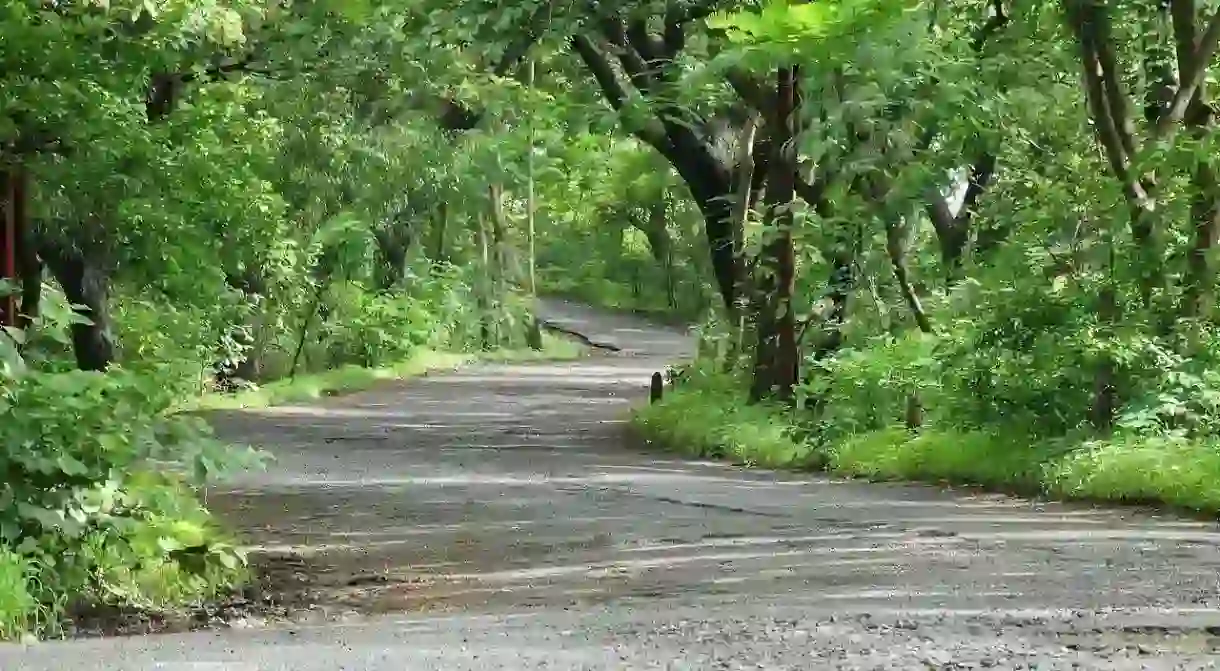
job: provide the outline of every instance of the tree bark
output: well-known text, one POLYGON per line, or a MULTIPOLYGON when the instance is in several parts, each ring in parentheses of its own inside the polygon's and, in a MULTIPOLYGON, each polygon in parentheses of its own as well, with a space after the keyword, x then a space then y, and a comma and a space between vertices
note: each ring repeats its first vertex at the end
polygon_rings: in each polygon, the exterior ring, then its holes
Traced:
MULTIPOLYGON (((758 191, 755 187, 757 174, 762 179, 757 180, 759 188, 764 183, 765 177, 760 170, 756 170, 755 153, 755 146, 758 136, 759 120, 752 114, 738 140, 736 163, 736 196, 733 215, 733 248, 738 300, 733 316, 735 321, 740 322, 747 306, 741 298, 750 295, 748 264, 745 246, 745 229, 758 191)), ((739 328, 743 325, 738 323, 739 328)))
MULTIPOLYGON (((1212 258, 1220 232, 1220 186, 1217 182, 1215 160, 1210 154, 1196 157, 1192 172, 1191 219, 1193 237, 1187 260, 1187 271, 1183 281, 1183 302, 1179 313, 1185 317, 1211 317, 1215 300, 1215 282, 1212 258)), ((1197 8, 1194 0, 1174 0, 1169 4, 1180 72, 1185 72, 1201 66, 1205 69, 1207 64, 1195 63, 1196 25, 1197 8)), ((1187 105, 1182 121, 1192 139, 1202 143, 1213 130, 1214 120, 1211 108, 1205 101, 1207 95, 1205 83, 1198 83, 1187 105)))
POLYGON ((750 394, 752 402, 772 396, 788 403, 792 400, 799 377, 799 357, 793 301, 795 286, 795 259, 793 237, 794 220, 792 206, 795 196, 797 161, 794 139, 799 102, 796 66, 778 69, 776 83, 777 113, 771 141, 772 157, 770 161, 767 190, 768 216, 775 228, 772 239, 764 246, 760 264, 761 275, 759 283, 764 295, 764 309, 758 316, 758 338, 754 376, 750 394))
POLYGON ((490 298, 492 280, 491 275, 491 244, 489 238, 488 228, 485 215, 480 214, 474 218, 480 253, 480 265, 481 277, 476 289, 476 302, 479 312, 479 329, 480 347, 485 350, 491 350, 493 346, 490 318, 491 307, 490 298))
POLYGON ((437 206, 432 229, 433 238, 430 256, 433 262, 433 267, 435 271, 449 261, 446 240, 449 218, 449 212, 447 203, 441 202, 437 206))
POLYGON ((934 332, 930 319, 912 285, 906 260, 908 231, 906 226, 894 216, 886 216, 886 248, 896 282, 912 316, 921 332, 929 335, 934 332))
POLYGON ((404 229, 405 225, 396 221, 390 223, 388 227, 378 229, 374 231, 374 236, 377 242, 378 262, 377 267, 377 288, 381 291, 388 291, 400 284, 405 276, 407 254, 410 244, 410 235, 404 229))
POLYGON ((64 290, 66 298, 73 304, 81 307, 77 309, 78 314, 90 321, 86 324, 72 324, 71 337, 78 366, 81 370, 94 371, 105 371, 115 359, 115 348, 110 326, 109 310, 109 275, 99 261, 82 252, 60 248, 48 250, 44 248, 44 259, 64 290))

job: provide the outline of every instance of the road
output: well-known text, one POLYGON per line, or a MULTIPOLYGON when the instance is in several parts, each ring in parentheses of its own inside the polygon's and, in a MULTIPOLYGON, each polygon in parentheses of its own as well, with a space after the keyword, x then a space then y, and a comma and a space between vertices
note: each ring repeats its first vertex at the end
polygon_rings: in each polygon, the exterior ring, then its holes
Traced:
POLYGON ((239 621, 233 629, 0 647, 0 669, 226 670, 233 671, 580 669, 1083 669, 1210 668, 1220 651, 1220 534, 1217 525, 1140 512, 1053 504, 912 485, 880 485, 682 460, 629 441, 623 419, 629 403, 643 399, 649 374, 688 351, 692 343, 677 332, 555 301, 547 306, 548 319, 622 350, 564 364, 481 365, 309 405, 215 415, 221 435, 264 446, 279 458, 267 472, 243 474, 212 494, 212 504, 301 580, 302 601, 320 604, 280 622, 239 621))

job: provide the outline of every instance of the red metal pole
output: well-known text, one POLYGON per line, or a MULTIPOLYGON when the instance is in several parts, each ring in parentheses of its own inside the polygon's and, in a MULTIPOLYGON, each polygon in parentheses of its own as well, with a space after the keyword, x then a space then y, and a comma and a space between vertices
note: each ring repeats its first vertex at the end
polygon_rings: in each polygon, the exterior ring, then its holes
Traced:
MULTIPOLYGON (((17 214, 19 193, 16 174, 11 169, 0 172, 0 181, 3 191, 2 199, 3 207, 3 234, 0 249, 1 256, 0 261, 0 277, 16 284, 17 278, 16 254, 18 216, 17 214)), ((15 326, 17 314, 17 300, 16 293, 11 293, 0 300, 0 326, 15 326)))

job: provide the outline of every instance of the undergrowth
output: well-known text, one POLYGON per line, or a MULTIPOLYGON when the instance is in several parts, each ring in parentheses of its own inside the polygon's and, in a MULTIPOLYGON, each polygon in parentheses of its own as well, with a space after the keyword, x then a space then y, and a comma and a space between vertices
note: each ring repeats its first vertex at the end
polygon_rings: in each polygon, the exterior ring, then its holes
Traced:
POLYGON ((373 367, 347 364, 335 369, 278 380, 230 394, 211 393, 195 398, 184 404, 184 409, 219 409, 264 407, 311 400, 365 390, 381 382, 414 377, 436 370, 448 369, 472 362, 517 362, 547 360, 568 360, 580 357, 585 351, 580 345, 568 339, 543 333, 543 349, 515 348, 501 349, 484 352, 453 352, 424 348, 414 351, 408 358, 392 364, 373 367))
POLYGON ((738 464, 775 468, 818 469, 840 476, 879 481, 913 481, 982 487, 993 490, 1067 500, 1124 503, 1159 504, 1206 513, 1220 513, 1220 443, 1183 437, 1118 434, 1108 439, 1088 439, 1068 434, 1054 439, 1009 427, 987 429, 943 427, 935 424, 913 431, 896 423, 838 434, 828 443, 807 412, 774 405, 746 403, 741 381, 702 362, 688 368, 660 402, 635 409, 631 421, 647 440, 692 456, 729 459, 738 464))

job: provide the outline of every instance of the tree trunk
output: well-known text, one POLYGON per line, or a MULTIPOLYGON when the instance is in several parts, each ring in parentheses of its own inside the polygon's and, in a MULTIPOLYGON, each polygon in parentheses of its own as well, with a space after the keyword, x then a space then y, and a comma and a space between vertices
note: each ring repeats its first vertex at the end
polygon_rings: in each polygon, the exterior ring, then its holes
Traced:
POLYGON ((114 360, 115 352, 108 311, 109 278, 104 268, 97 261, 78 251, 59 248, 50 250, 43 256, 63 289, 66 297, 72 304, 81 306, 78 313, 90 321, 86 324, 72 324, 71 337, 78 366, 81 370, 94 371, 105 371, 114 360))
POLYGON ((643 233, 649 244, 650 251, 654 259, 662 269, 665 277, 667 301, 670 308, 676 307, 676 281, 673 271, 673 241, 668 229, 668 223, 666 215, 668 203, 663 199, 651 204, 648 208, 647 220, 640 222, 633 217, 634 226, 643 233))
POLYGON ((710 262, 718 292, 726 309, 731 312, 737 302, 735 265, 733 251, 733 215, 731 199, 732 193, 731 181, 726 176, 697 166, 687 165, 677 167, 682 174, 703 217, 710 262))
POLYGON ((25 254, 23 259, 19 259, 19 271, 22 288, 18 310, 18 317, 16 326, 21 329, 28 329, 40 315, 43 283, 43 264, 36 254, 32 250, 25 254))
MULTIPOLYGON (((21 273, 18 266, 20 257, 19 241, 26 226, 23 178, 19 169, 14 168, 0 172, 0 240, 0 279, 17 282, 21 273)), ((7 294, 0 298, 0 326, 17 326, 19 322, 17 298, 16 294, 7 294)))
POLYGON ((409 237, 402 231, 398 229, 399 224, 395 223, 388 228, 379 229, 374 232, 374 236, 377 242, 378 262, 377 285, 380 291, 388 291, 401 283, 405 275, 407 253, 410 243, 409 237))
POLYGON ((492 183, 489 188, 489 194, 491 205, 490 225, 491 229, 492 275, 496 302, 502 301, 508 273, 506 246, 506 232, 507 224, 503 202, 503 186, 498 183, 492 183))
MULTIPOLYGON (((1095 430, 1102 435, 1108 435, 1112 432, 1117 408, 1117 397, 1115 387, 1115 363, 1112 356, 1106 353, 1098 363, 1094 381, 1094 395, 1091 422, 1095 430)), ((1099 312, 1103 322, 1112 327, 1117 319, 1117 300, 1113 284, 1107 284, 1101 290, 1099 296, 1099 312)))
POLYGON ((449 212, 447 203, 441 202, 437 207, 436 213, 433 222, 432 232, 433 236, 431 255, 434 271, 444 264, 448 262, 448 253, 446 239, 449 220, 449 212))
MULTIPOLYGON (((1212 259, 1220 231, 1220 185, 1217 181, 1214 158, 1209 155, 1197 157, 1193 168, 1191 214, 1193 236, 1183 290, 1183 303, 1180 313, 1186 317, 1212 317, 1215 295, 1214 287, 1215 283, 1212 259)), ((1213 124, 1210 106, 1204 103, 1205 87, 1200 85, 1188 108, 1184 121, 1191 136, 1201 143, 1206 140, 1213 124)))
MULTIPOLYGON (((740 322, 747 306, 742 298, 749 295, 749 277, 745 246, 745 230, 751 209, 755 204, 755 196, 756 168, 754 156, 755 143, 758 132, 758 118, 751 116, 739 138, 736 165, 736 196, 733 215, 733 250, 735 261, 735 279, 737 286, 738 304, 735 311, 735 321, 740 322)), ((761 171, 756 171, 765 179, 761 171)))
POLYGON ((26 185, 23 180, 16 202, 18 206, 14 213, 17 225, 14 232, 16 251, 17 274, 20 278, 22 288, 18 313, 17 326, 23 330, 29 328, 41 313, 44 266, 35 243, 35 236, 30 227, 30 222, 25 209, 27 194, 26 185))
POLYGON ((1211 259, 1220 233, 1220 186, 1217 182, 1212 156, 1204 156, 1197 159, 1193 181, 1194 192, 1192 196, 1191 215, 1194 236, 1188 258, 1188 267, 1185 279, 1182 314, 1188 317, 1200 316, 1211 318, 1215 301, 1215 282, 1211 259))
MULTIPOLYGON (((973 215, 979 199, 992 180, 996 167, 996 156, 989 152, 983 152, 970 168, 965 196, 958 214, 953 215, 945 199, 937 189, 928 194, 929 202, 926 209, 936 234, 947 284, 951 286, 962 278, 967 247, 973 232, 973 215)), ((986 233, 979 231, 979 247, 989 249, 1000 241, 990 239, 1000 233, 995 229, 988 229, 986 233)))
MULTIPOLYGON (((544 345, 542 336, 541 323, 537 314, 536 255, 536 221, 535 168, 534 149, 535 139, 534 126, 529 124, 529 143, 527 157, 527 276, 528 290, 532 303, 526 335, 527 345, 532 350, 541 351, 544 345)), ((531 56, 528 61, 527 86, 532 89, 535 83, 535 59, 531 56)))
POLYGON ((886 248, 896 282, 912 316, 921 332, 930 335, 933 331, 930 319, 912 285, 906 260, 909 232, 908 227, 897 217, 886 213, 886 248))
POLYGON ((476 303, 479 313, 479 331, 480 347, 485 350, 492 350, 492 335, 490 321, 490 313, 491 309, 489 297, 491 289, 491 253, 489 237, 487 229, 486 217, 481 213, 475 218, 476 232, 480 248, 481 276, 476 289, 476 303))
POLYGON ((753 402, 771 395, 788 403, 793 398, 799 377, 799 358, 792 301, 795 287, 795 264, 792 203, 795 198, 795 180, 797 172, 797 157, 793 140, 799 101, 797 90, 797 68, 779 68, 777 75, 777 102, 776 121, 771 140, 772 154, 767 188, 768 216, 775 228, 773 238, 763 247, 760 284, 764 292, 764 310, 758 316, 758 340, 754 376, 750 397, 753 402))

